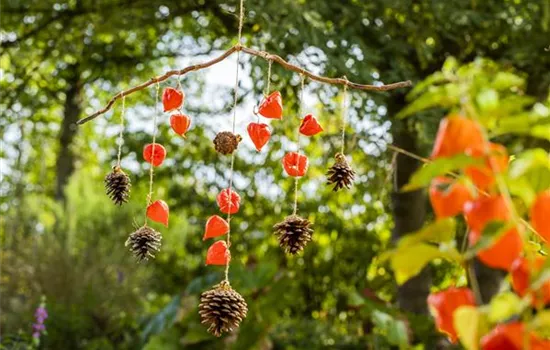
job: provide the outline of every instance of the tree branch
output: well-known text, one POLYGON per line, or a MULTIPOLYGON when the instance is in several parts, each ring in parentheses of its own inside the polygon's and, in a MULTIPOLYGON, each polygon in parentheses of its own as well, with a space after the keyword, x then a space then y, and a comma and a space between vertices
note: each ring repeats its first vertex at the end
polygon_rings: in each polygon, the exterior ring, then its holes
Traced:
POLYGON ((328 84, 345 85, 355 89, 370 91, 387 91, 400 88, 413 86, 411 81, 405 81, 384 85, 367 85, 351 82, 344 78, 331 78, 317 75, 295 65, 291 64, 279 56, 264 51, 260 51, 237 44, 226 51, 221 55, 214 59, 203 63, 190 66, 180 70, 171 70, 159 76, 151 78, 150 80, 127 90, 122 91, 112 97, 104 107, 89 116, 78 121, 77 124, 81 125, 96 118, 110 110, 116 101, 135 92, 142 90, 152 85, 166 80, 170 77, 175 75, 180 76, 192 71, 196 71, 207 68, 224 60, 237 51, 241 51, 253 56, 255 56, 278 63, 286 69, 292 71, 302 74, 313 80, 328 84))

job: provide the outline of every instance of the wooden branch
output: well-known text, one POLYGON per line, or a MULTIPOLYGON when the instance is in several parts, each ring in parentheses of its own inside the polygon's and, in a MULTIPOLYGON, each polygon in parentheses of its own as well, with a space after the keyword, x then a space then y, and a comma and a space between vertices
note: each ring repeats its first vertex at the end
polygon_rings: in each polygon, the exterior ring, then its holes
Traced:
POLYGON ((196 71, 207 68, 224 60, 237 51, 241 51, 245 53, 278 63, 286 69, 292 71, 302 74, 313 80, 328 84, 345 85, 355 89, 370 91, 384 91, 413 86, 410 80, 384 85, 368 85, 360 84, 349 81, 345 78, 330 78, 317 75, 295 65, 291 64, 279 56, 264 51, 260 51, 237 44, 216 58, 203 63, 190 66, 180 70, 172 70, 165 73, 163 75, 152 78, 146 82, 126 90, 120 92, 112 97, 104 107, 89 116, 78 121, 77 124, 81 125, 96 118, 110 110, 116 101, 135 92, 142 90, 152 85, 166 80, 172 76, 180 76, 192 71, 196 71))

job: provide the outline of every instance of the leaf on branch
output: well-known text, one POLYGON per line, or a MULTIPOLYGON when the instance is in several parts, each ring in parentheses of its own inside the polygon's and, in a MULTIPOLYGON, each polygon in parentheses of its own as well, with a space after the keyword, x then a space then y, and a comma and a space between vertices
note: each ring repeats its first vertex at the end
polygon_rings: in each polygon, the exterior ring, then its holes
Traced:
POLYGON ((453 324, 459 339, 466 350, 479 350, 479 342, 480 334, 482 334, 481 329, 486 327, 482 314, 475 306, 465 305, 455 310, 453 314, 453 324))
POLYGON ((396 346, 400 348, 407 348, 409 344, 408 333, 407 326, 404 321, 396 319, 392 316, 386 313, 382 312, 378 310, 374 310, 371 317, 373 323, 383 334, 387 335, 387 339, 390 344, 396 346))
POLYGON ((399 286, 401 285, 411 278, 418 274, 422 270, 424 266, 435 259, 440 258, 460 263, 462 262, 462 258, 460 254, 455 248, 446 246, 445 248, 423 243, 415 244, 397 248, 381 257, 381 260, 389 258, 391 266, 394 271, 396 280, 399 286))
POLYGON ((408 184, 404 185, 401 191, 410 191, 429 186, 430 183, 433 178, 450 173, 454 170, 464 168, 468 166, 479 164, 480 160, 464 154, 461 154, 453 157, 443 158, 439 158, 427 163, 413 174, 408 184))
POLYGON ((454 83, 449 83, 439 86, 430 86, 425 92, 419 96, 411 103, 397 114, 397 118, 402 119, 410 116, 421 111, 436 107, 452 107, 458 104, 460 97, 460 89, 458 85, 454 83))
POLYGON ((456 220, 453 218, 444 218, 430 223, 418 231, 406 235, 399 240, 398 244, 398 248, 402 248, 416 244, 426 242, 442 243, 451 241, 454 239, 456 231, 456 220))

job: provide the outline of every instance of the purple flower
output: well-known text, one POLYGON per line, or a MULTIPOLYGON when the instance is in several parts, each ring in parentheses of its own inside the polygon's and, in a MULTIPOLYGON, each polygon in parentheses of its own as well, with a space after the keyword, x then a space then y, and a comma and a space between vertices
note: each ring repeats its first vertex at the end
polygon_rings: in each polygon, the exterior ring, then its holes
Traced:
POLYGON ((44 320, 48 318, 48 314, 47 311, 44 306, 40 305, 36 310, 35 312, 35 316, 37 320, 42 320, 38 322, 42 324, 44 320))
POLYGON ((40 338, 40 337, 46 330, 46 326, 45 328, 44 321, 48 318, 48 314, 47 311, 45 307, 45 299, 43 296, 43 299, 41 303, 37 308, 35 311, 35 322, 32 327, 33 331, 32 336, 37 344, 39 344, 40 338))

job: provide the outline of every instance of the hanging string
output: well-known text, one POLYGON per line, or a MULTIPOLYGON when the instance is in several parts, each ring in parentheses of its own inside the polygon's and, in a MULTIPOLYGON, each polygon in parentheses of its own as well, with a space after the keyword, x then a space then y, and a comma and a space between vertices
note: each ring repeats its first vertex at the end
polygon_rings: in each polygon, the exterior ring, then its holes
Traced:
MULTIPOLYGON (((157 117, 159 113, 159 106, 160 84, 156 83, 155 105, 155 109, 153 119, 153 130, 152 151, 152 155, 156 154, 155 153, 156 140, 157 128, 157 117)), ((146 204, 147 208, 151 203, 151 200, 153 192, 153 185, 154 167, 151 161, 149 175, 149 191, 146 198, 146 204)), ((147 224, 147 214, 145 214, 145 224, 147 224)))
POLYGON ((344 86, 343 94, 342 111, 342 119, 341 140, 341 154, 344 155, 345 149, 345 130, 347 122, 347 87, 348 87, 347 83, 348 81, 346 75, 342 78, 347 82, 344 86))
POLYGON ((264 94, 266 96, 268 96, 270 91, 271 74, 272 70, 272 61, 270 58, 268 61, 268 71, 266 87, 264 94))
MULTIPOLYGON (((272 70, 272 61, 270 58, 268 61, 268 71, 267 78, 266 87, 264 91, 264 98, 268 96, 270 91, 271 72, 272 70)), ((254 112, 257 117, 258 124, 260 121, 260 117, 259 112, 258 114, 256 109, 254 112)))
MULTIPOLYGON (((227 216, 227 220, 229 227, 226 238, 227 249, 230 250, 231 242, 230 240, 231 236, 231 227, 230 222, 231 218, 232 192, 234 169, 235 155, 235 151, 231 155, 230 167, 229 184, 229 208, 227 216)), ((232 133, 235 134, 236 128, 236 118, 238 97, 239 69, 240 55, 240 51, 237 52, 236 72, 235 79, 234 96, 234 100, 232 122, 232 133)), ((238 45, 242 44, 241 43, 241 37, 244 18, 244 0, 241 0, 240 3, 239 22, 238 37, 238 45)), ((230 261, 228 260, 226 264, 225 269, 224 275, 225 275, 224 281, 229 283, 229 267, 230 261)))
POLYGON ((119 169, 121 165, 121 158, 122 146, 124 141, 123 136, 125 117, 125 96, 123 96, 122 99, 122 107, 120 119, 120 128, 119 135, 117 140, 118 144, 117 165, 119 169))
MULTIPOLYGON (((303 99, 304 89, 305 77, 302 73, 300 76, 301 78, 300 93, 299 98, 298 115, 301 116, 302 112, 303 99)), ((298 199, 298 177, 295 177, 294 190, 294 198, 293 215, 297 215, 298 199)), ((300 137, 301 135, 298 126, 297 131, 297 153, 299 156, 300 152, 300 137)))

